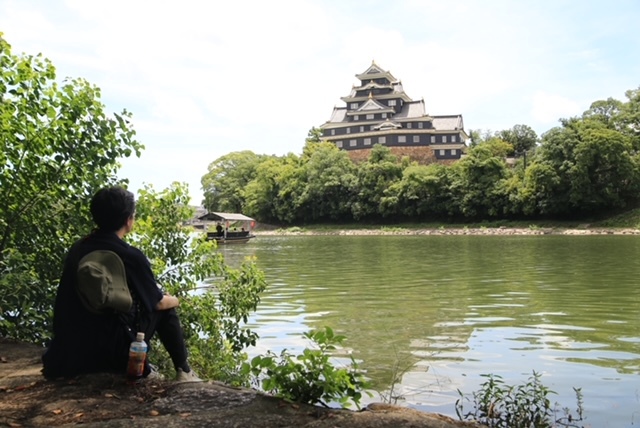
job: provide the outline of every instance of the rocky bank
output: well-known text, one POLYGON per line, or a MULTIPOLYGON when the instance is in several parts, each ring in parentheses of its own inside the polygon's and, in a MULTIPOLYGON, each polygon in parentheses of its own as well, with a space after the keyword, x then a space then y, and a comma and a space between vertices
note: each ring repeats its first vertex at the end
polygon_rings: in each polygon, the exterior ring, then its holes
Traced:
POLYGON ((299 229, 295 228, 289 229, 261 230, 256 231, 256 236, 276 236, 281 235, 285 236, 300 235, 381 235, 491 235, 507 236, 514 235, 520 235, 524 236, 529 235, 640 235, 640 229, 630 228, 590 228, 590 225, 584 224, 574 228, 545 228, 541 227, 521 228, 513 228, 501 227, 491 228, 487 227, 475 228, 445 228, 429 229, 385 228, 376 229, 312 230, 299 229))
POLYGON ((177 384, 169 381, 145 381, 131 385, 120 376, 105 374, 83 376, 73 380, 47 381, 40 374, 42 347, 0 339, 0 426, 15 427, 45 427, 81 425, 88 427, 211 427, 236 428, 303 427, 326 428, 332 427, 379 428, 413 427, 428 428, 479 427, 479 425, 457 421, 448 417, 385 404, 372 404, 362 411, 351 411, 291 403, 250 389, 234 388, 215 382, 177 384))

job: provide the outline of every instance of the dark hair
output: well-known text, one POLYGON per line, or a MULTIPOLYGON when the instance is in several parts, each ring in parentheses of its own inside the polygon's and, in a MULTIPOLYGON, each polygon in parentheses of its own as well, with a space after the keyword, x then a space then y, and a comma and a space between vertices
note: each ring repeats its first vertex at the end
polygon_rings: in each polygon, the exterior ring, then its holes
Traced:
POLYGON ((116 231, 126 224, 127 220, 135 213, 135 199, 133 193, 119 186, 115 186, 101 189, 91 198, 90 209, 94 221, 97 225, 99 229, 106 231, 116 231))

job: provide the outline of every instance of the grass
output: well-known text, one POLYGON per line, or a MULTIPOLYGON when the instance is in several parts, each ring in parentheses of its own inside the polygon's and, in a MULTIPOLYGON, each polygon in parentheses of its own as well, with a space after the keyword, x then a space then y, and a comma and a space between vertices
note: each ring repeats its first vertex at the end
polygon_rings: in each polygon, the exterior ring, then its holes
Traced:
POLYGON ((640 209, 634 209, 629 211, 619 214, 598 222, 601 227, 628 228, 640 228, 640 209))

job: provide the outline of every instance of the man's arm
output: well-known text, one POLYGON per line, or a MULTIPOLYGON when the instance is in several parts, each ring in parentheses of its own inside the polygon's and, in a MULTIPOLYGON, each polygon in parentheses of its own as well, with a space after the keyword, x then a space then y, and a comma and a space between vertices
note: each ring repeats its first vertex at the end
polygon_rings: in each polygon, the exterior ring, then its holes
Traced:
POLYGON ((155 308, 157 311, 166 310, 179 306, 179 301, 177 297, 166 294, 165 294, 162 298, 157 304, 155 308))

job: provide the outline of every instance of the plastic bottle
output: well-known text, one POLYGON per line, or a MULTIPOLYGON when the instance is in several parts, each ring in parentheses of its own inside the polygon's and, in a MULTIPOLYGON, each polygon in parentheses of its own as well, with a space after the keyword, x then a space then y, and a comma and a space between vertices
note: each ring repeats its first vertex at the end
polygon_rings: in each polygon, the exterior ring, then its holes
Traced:
POLYGON ((130 344, 129 357, 127 371, 127 378, 131 381, 135 381, 141 379, 143 376, 148 347, 144 340, 145 333, 141 332, 138 332, 135 341, 130 344))

